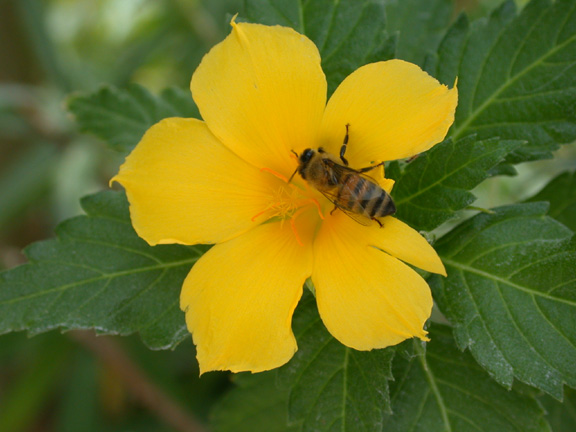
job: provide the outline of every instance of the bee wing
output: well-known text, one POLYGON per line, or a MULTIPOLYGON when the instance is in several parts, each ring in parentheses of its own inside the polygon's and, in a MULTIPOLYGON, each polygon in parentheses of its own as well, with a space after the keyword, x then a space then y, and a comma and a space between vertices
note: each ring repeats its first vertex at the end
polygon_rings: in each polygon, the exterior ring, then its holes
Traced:
MULTIPOLYGON (((372 183, 379 184, 374 178, 362 171, 347 166, 341 165, 329 159, 324 159, 323 162, 335 172, 341 175, 352 172, 372 182, 372 183)), ((376 165, 372 168, 376 169, 379 165, 376 165)))
POLYGON ((321 191, 322 194, 330 201, 334 204, 335 208, 332 212, 336 209, 340 210, 354 220, 364 226, 369 226, 372 222, 372 220, 364 215, 352 212, 338 204, 338 199, 336 194, 329 191, 321 191))
POLYGON ((352 219, 358 223, 364 226, 370 226, 373 222, 373 220, 362 214, 352 212, 340 206, 333 201, 332 201, 335 205, 335 207, 342 211, 344 213, 352 219))

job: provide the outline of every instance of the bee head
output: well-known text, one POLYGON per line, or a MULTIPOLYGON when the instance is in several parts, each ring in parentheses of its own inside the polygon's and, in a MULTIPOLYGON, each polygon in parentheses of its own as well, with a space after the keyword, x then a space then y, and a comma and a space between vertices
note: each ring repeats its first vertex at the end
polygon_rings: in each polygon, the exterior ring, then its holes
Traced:
POLYGON ((299 160, 301 164, 307 164, 311 159, 314 155, 316 153, 315 150, 308 148, 303 151, 299 157, 299 160))
POLYGON ((316 153, 316 151, 310 148, 306 148, 299 156, 293 149, 292 153, 297 157, 299 165, 291 176, 288 182, 290 183, 297 172, 301 175, 303 179, 306 179, 306 173, 305 175, 306 168, 313 157, 316 153))

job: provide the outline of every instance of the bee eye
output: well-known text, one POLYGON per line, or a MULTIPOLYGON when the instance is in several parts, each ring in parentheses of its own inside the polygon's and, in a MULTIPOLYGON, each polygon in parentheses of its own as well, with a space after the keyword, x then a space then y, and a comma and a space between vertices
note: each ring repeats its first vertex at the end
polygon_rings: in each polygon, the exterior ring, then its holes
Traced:
POLYGON ((314 154, 314 150, 310 149, 305 149, 302 153, 300 157, 300 159, 302 163, 306 163, 310 161, 314 154))

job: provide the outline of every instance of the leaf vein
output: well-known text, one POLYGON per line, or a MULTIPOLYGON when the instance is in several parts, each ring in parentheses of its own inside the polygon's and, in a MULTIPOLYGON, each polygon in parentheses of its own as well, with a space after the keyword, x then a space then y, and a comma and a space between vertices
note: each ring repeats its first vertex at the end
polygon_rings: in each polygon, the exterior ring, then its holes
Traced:
POLYGON ((556 372, 557 376, 562 376, 562 372, 558 370, 556 366, 551 363, 542 353, 538 351, 539 346, 536 344, 533 345, 527 337, 525 333, 518 324, 516 317, 512 313, 507 302, 504 297, 500 286, 497 282, 495 285, 503 306, 509 318, 511 323, 516 330, 517 334, 519 335, 531 352, 535 353, 535 354, 542 362, 544 364, 548 366, 549 370, 556 372))
MULTIPOLYGON (((523 76, 539 65, 544 61, 561 50, 576 39, 576 34, 575 34, 564 42, 558 45, 537 59, 523 70, 519 72, 510 80, 504 83, 498 88, 479 106, 475 110, 471 110, 470 114, 464 122, 453 131, 452 136, 455 138, 459 137, 474 121, 497 97, 510 87, 523 76)), ((488 55, 484 58, 487 59, 488 55)))
POLYGON ((25 301, 62 291, 109 278, 113 278, 132 275, 166 268, 170 268, 193 264, 197 258, 178 261, 171 263, 162 263, 162 265, 137 268, 133 268, 129 270, 125 270, 104 274, 100 276, 69 283, 41 291, 18 297, 14 297, 4 301, 0 301, 0 305, 12 305, 21 301, 25 301))
POLYGON ((444 258, 443 261, 448 264, 462 271, 477 275, 493 281, 507 285, 532 295, 566 304, 572 307, 576 307, 576 301, 551 296, 546 293, 534 290, 528 287, 523 286, 490 273, 485 272, 476 268, 468 266, 452 260, 448 258, 444 258))

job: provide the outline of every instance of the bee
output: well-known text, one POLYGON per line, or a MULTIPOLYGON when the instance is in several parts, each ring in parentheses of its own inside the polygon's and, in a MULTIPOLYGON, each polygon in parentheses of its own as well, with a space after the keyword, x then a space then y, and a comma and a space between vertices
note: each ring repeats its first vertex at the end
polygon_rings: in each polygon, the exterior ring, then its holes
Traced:
POLYGON ((354 169, 348 166, 348 162, 345 155, 349 138, 349 124, 347 124, 345 137, 340 152, 339 158, 327 152, 321 147, 316 150, 309 148, 305 149, 300 155, 292 151, 298 158, 298 167, 289 179, 290 182, 297 172, 309 184, 314 187, 330 200, 334 205, 331 215, 338 208, 353 219, 363 225, 368 225, 372 220, 377 222, 382 228, 382 223, 376 219, 396 213, 396 208, 391 196, 379 186, 377 182, 365 173, 383 165, 383 162, 375 165, 359 169, 354 169))

